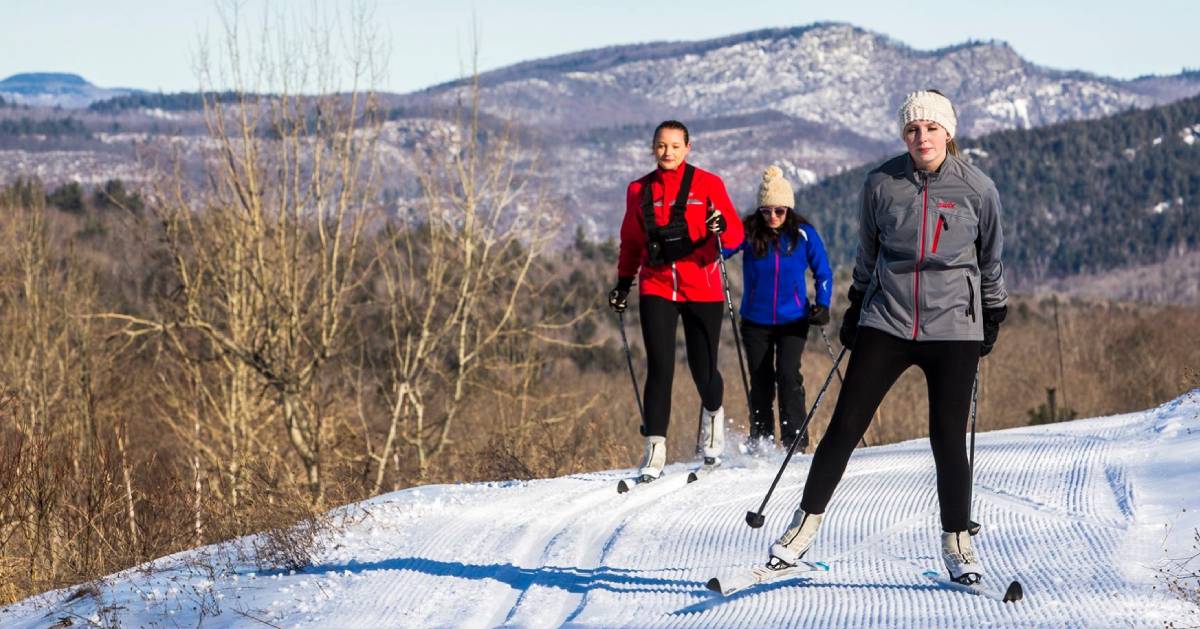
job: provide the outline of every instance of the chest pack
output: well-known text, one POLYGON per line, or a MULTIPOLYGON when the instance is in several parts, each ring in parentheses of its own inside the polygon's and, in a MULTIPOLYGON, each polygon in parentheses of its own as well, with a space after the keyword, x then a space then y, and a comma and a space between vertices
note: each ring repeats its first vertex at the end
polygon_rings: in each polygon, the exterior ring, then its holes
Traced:
POLYGON ((642 203, 648 259, 647 266, 660 266, 669 264, 686 256, 696 249, 698 244, 691 239, 685 217, 686 206, 695 168, 690 164, 686 164, 677 196, 671 207, 668 223, 661 226, 656 224, 652 187, 649 183, 643 188, 642 203))

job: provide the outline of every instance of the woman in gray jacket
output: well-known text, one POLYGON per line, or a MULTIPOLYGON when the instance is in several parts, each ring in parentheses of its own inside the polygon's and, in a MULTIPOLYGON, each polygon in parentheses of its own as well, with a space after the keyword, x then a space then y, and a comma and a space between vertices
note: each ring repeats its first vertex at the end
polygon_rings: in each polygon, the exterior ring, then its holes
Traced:
POLYGON ((846 376, 829 426, 814 455, 801 502, 787 531, 771 546, 768 567, 778 569, 795 564, 812 545, 825 510, 854 449, 887 391, 904 371, 914 365, 922 369, 928 382, 930 441, 935 461, 941 520, 943 557, 951 578, 962 583, 976 583, 984 573, 968 535, 971 481, 966 449, 966 425, 978 360, 992 350, 1006 312, 1007 292, 1003 281, 1001 207, 994 183, 978 169, 960 158, 953 139, 958 119, 952 104, 942 93, 933 90, 910 93, 899 110, 899 130, 909 150, 869 173, 862 193, 859 242, 848 308, 839 337, 851 353, 846 376))

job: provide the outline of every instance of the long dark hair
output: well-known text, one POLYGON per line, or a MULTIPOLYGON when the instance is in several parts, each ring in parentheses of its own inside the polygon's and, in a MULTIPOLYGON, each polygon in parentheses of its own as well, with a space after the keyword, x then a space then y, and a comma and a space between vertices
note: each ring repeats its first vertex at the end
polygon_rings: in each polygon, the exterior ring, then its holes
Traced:
POLYGON ((798 244, 800 239, 801 226, 810 223, 804 216, 793 209, 789 207, 784 221, 778 229, 770 229, 764 216, 757 209, 743 219, 747 241, 755 257, 763 257, 767 255, 772 245, 778 246, 781 234, 791 235, 791 241, 786 249, 781 252, 785 255, 790 255, 798 244))

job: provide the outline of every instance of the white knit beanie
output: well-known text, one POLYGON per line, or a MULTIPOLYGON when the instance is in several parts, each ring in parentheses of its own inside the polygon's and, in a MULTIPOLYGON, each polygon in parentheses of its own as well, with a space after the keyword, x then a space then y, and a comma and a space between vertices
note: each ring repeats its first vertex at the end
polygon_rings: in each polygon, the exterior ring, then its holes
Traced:
POLYGON ((783 176, 782 170, 777 166, 771 165, 764 171, 757 198, 757 207, 781 207, 794 208, 794 194, 791 185, 783 176))
POLYGON ((901 136, 903 137, 906 125, 915 120, 927 120, 935 122, 944 127, 951 138, 955 138, 957 122, 957 117, 951 101, 943 95, 933 91, 918 91, 909 94, 900 108, 898 112, 901 136))

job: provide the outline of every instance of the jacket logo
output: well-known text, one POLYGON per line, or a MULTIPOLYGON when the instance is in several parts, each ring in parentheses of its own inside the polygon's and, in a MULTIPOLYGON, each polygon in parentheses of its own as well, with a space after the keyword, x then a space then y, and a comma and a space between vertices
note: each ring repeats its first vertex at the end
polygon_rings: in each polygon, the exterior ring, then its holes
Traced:
POLYGON ((952 201, 939 201, 937 204, 937 208, 942 209, 956 209, 956 204, 952 201))

